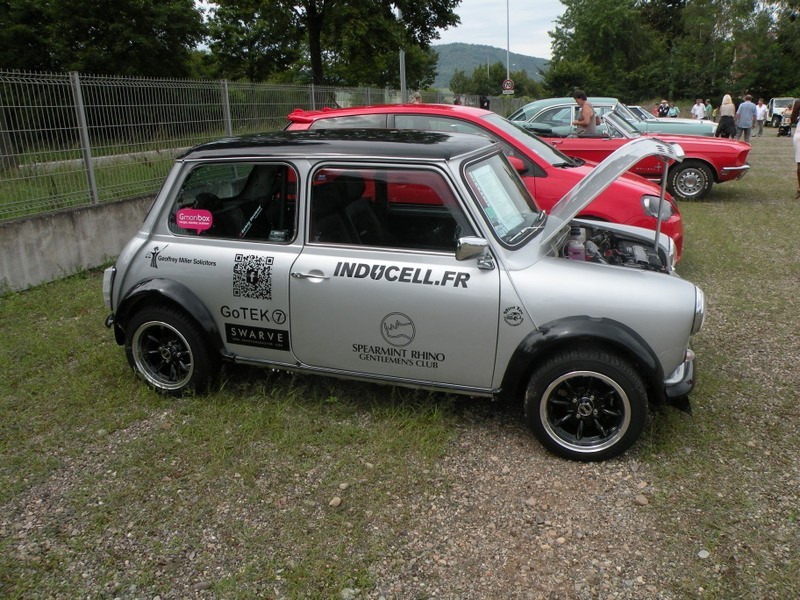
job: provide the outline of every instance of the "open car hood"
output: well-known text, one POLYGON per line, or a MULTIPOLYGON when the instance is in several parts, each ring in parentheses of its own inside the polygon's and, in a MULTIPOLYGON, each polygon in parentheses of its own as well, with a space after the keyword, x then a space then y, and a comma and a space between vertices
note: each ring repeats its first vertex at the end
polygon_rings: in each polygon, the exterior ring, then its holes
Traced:
POLYGON ((543 244, 547 244, 555 237, 565 224, 572 220, 582 210, 619 177, 640 161, 651 156, 659 156, 672 161, 682 161, 684 157, 683 149, 677 144, 671 144, 652 137, 643 137, 632 140, 616 150, 598 165, 563 197, 550 211, 543 234, 543 244))

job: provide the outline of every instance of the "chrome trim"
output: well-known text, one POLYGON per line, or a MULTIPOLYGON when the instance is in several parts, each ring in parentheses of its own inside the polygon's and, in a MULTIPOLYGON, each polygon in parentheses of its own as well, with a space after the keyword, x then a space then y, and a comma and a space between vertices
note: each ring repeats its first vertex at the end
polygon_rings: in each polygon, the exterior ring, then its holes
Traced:
POLYGON ((113 285, 116 274, 116 266, 111 266, 104 270, 103 278, 102 291, 104 305, 108 308, 113 310, 112 304, 113 298, 113 285))
POLYGON ((684 379, 686 370, 691 362, 687 361, 680 365, 665 380, 665 386, 668 387, 673 386, 679 383, 684 379))
POLYGON ((750 168, 750 164, 746 164, 741 166, 727 167, 723 167, 721 170, 722 174, 726 174, 734 172, 741 172, 742 177, 750 168))
POLYGON ((696 291, 695 308, 695 313, 692 325, 691 333, 692 335, 698 333, 702 328, 705 319, 706 305, 704 292, 699 287, 695 286, 696 291))

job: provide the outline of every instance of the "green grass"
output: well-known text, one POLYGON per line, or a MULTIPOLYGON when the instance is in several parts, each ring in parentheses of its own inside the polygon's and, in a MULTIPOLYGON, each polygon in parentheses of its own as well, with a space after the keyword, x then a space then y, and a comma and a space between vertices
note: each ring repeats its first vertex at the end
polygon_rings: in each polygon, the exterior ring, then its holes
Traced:
MULTIPOLYGON (((103 322, 99 272, 89 272, 0 299, 0 505, 10 526, 0 535, 0 597, 152 596, 177 581, 208 582, 216 597, 332 598, 345 588, 372 589, 370 567, 398 543, 430 486, 430 470, 450 451, 470 400, 393 388, 235 367, 226 368, 220 389, 206 396, 172 400, 155 395, 133 376, 103 322), (87 586, 83 571, 96 574, 99 588, 87 586), (343 500, 339 507, 328 506, 335 495, 343 500)), ((800 341, 800 258, 793 228, 800 221, 791 141, 771 135, 754 141, 751 173, 741 181, 717 186, 706 201, 680 204, 687 233, 680 275, 699 284, 707 294, 709 313, 704 331, 695 339, 700 380, 692 396, 693 417, 670 409, 659 410, 642 439, 622 460, 639 460, 654 477, 652 504, 666 556, 674 557, 665 586, 675 597, 734 598, 798 598, 798 495, 800 491, 797 438, 800 341), (696 559, 701 548, 713 552, 708 562, 696 559)), ((189 587, 174 592, 186 598, 196 593, 189 587)))

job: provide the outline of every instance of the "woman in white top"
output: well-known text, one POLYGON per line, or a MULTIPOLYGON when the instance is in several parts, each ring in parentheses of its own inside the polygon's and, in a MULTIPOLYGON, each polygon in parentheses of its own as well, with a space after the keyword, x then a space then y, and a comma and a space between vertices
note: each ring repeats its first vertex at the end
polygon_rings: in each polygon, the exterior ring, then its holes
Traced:
POLYGON ((736 134, 736 128, 734 119, 736 112, 736 108, 730 95, 726 94, 723 98, 718 114, 720 118, 715 137, 730 138, 734 138, 736 134))

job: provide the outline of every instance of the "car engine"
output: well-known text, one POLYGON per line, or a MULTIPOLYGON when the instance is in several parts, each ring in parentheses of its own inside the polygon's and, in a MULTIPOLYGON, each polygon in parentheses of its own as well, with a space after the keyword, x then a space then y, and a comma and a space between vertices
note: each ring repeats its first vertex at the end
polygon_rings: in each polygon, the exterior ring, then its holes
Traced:
POLYGON ((599 263, 660 272, 668 272, 664 262, 652 246, 636 241, 624 238, 606 230, 580 227, 573 227, 566 244, 562 246, 561 255, 567 258, 589 262, 599 263), (584 252, 579 252, 581 244, 584 252), (577 246, 578 252, 573 251, 577 246))

